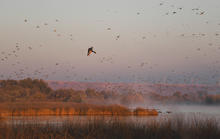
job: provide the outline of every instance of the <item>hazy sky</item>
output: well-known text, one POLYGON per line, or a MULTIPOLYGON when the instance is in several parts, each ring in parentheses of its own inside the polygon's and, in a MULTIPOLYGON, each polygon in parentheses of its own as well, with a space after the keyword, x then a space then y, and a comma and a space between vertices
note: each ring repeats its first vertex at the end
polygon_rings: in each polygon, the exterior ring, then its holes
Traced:
POLYGON ((0 78, 3 79, 9 78, 18 79, 27 77, 40 78, 51 80, 99 81, 124 82, 152 82, 185 83, 210 83, 214 84, 220 80, 220 2, 219 0, 110 0, 15 0, 0 0, 0 16, 1 20, 0 25, 0 78), (93 46, 97 54, 87 57, 87 48, 93 46), (119 34, 119 39, 115 40, 119 34))

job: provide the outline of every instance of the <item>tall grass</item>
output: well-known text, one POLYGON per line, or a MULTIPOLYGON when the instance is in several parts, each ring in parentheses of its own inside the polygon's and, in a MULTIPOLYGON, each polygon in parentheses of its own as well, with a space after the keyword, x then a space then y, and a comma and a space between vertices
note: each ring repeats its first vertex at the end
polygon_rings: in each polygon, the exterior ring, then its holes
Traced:
POLYGON ((0 116, 32 116, 53 115, 59 116, 64 115, 125 115, 123 116, 134 115, 138 116, 141 115, 152 115, 157 116, 158 112, 155 110, 139 108, 134 112, 130 109, 124 106, 118 105, 105 105, 85 104, 80 103, 62 102, 44 102, 38 103, 40 102, 30 103, 31 102, 25 103, 21 102, 17 102, 15 103, 6 103, 0 104, 0 116))
POLYGON ((61 125, 57 126, 53 124, 22 124, 12 125, 0 123, 0 139, 54 139, 70 139, 74 138, 79 139, 83 138, 92 139, 143 139, 204 139, 220 139, 220 129, 215 119, 208 118, 204 119, 197 117, 187 118, 178 116, 174 118, 163 119, 162 121, 155 120, 145 123, 135 123, 123 122, 117 118, 111 121, 98 120, 92 121, 94 120, 89 121, 86 123, 78 122, 74 122, 68 121, 61 125))

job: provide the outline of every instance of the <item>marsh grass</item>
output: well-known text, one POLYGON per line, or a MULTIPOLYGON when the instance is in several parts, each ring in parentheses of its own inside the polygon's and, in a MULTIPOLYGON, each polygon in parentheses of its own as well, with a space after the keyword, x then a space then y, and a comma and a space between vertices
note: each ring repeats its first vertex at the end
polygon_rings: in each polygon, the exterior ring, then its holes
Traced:
POLYGON ((113 115, 117 116, 122 115, 126 116, 133 115, 139 116, 140 115, 146 115, 144 116, 150 115, 157 116, 158 114, 157 110, 152 109, 148 109, 138 108, 134 111, 124 106, 118 105, 105 105, 85 104, 81 103, 61 102, 37 102, 29 103, 31 102, 26 103, 20 102, 17 102, 13 103, 6 103, 0 104, 0 116, 33 116, 54 115, 58 116, 67 115, 113 115))
POLYGON ((56 139, 70 139, 74 138, 78 139, 82 138, 93 139, 133 139, 131 138, 140 139, 188 139, 220 139, 220 128, 215 118, 202 118, 195 116, 191 117, 187 117, 182 115, 183 116, 176 116, 172 118, 167 118, 159 120, 152 120, 146 123, 124 122, 116 117, 109 121, 105 121, 104 119, 94 119, 88 120, 85 124, 80 121, 76 122, 67 121, 60 125, 48 124, 37 124, 39 123, 31 124, 6 124, 0 123, 0 138, 3 139, 49 139, 47 138, 56 139))

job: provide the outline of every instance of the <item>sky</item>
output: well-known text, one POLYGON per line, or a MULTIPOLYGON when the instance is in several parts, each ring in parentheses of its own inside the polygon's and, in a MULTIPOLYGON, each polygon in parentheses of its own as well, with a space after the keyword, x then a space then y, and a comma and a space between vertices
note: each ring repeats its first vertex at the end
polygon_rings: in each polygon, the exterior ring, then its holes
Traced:
POLYGON ((220 9, 220 0, 109 0, 31 0, 0 0, 0 16, 1 20, 0 25, 0 79, 20 79, 28 77, 49 80, 80 81, 103 82, 119 82, 188 83, 215 84, 220 82, 220 78, 220 9), (92 45, 97 53, 87 57, 87 51, 92 45))

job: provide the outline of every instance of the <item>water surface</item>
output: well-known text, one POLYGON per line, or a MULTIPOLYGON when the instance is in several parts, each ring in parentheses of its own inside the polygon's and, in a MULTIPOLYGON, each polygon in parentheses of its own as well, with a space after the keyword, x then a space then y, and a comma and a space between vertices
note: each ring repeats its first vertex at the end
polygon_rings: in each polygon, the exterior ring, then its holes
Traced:
POLYGON ((176 120, 178 118, 183 119, 187 121, 187 119, 198 118, 204 120, 210 119, 214 119, 220 126, 220 106, 201 106, 177 105, 171 105, 163 106, 159 105, 161 106, 157 106, 147 107, 150 108, 155 108, 159 111, 162 112, 157 116, 16 116, 4 117, 4 118, 3 122, 7 124, 46 124, 61 125, 67 123, 77 123, 84 124, 88 123, 93 122, 103 121, 107 123, 113 121, 113 120, 117 120, 121 122, 143 124, 154 121, 164 121, 170 119, 176 120))

